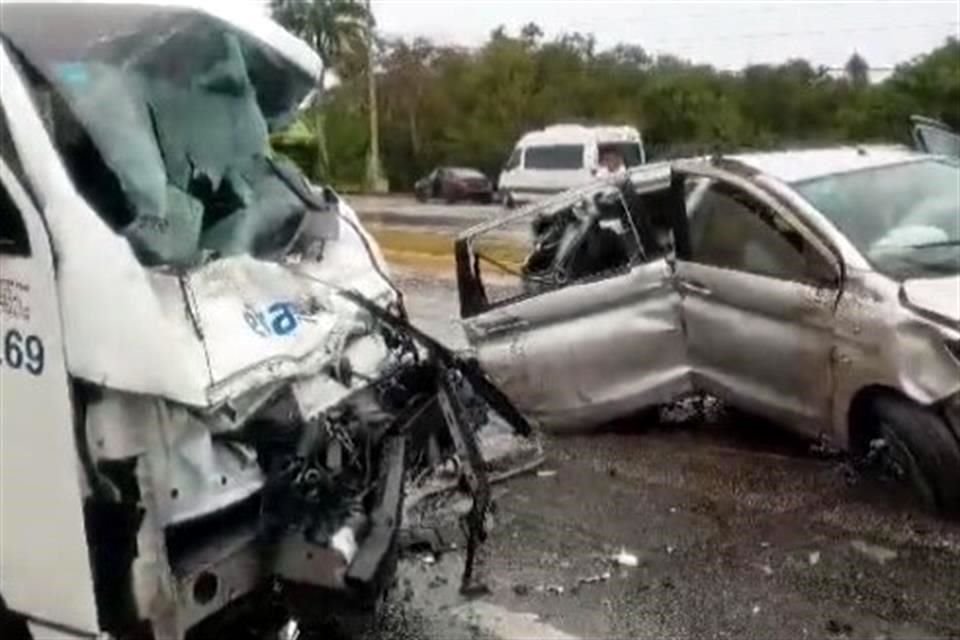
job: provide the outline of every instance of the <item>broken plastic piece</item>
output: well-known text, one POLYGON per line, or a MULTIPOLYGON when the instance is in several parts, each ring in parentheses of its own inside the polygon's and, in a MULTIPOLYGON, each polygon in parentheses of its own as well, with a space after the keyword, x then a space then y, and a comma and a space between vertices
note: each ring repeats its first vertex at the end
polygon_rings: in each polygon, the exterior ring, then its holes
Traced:
POLYGON ((636 555, 628 553, 625 549, 621 548, 620 552, 613 556, 613 560, 619 565, 629 567, 636 567, 639 565, 639 561, 636 555))

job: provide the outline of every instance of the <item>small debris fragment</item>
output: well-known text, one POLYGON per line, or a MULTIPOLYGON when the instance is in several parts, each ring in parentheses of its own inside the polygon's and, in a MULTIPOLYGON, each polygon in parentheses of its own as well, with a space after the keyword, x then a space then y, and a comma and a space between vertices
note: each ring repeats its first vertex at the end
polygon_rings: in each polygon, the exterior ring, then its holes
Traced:
POLYGON ((760 542, 760 548, 766 549, 770 548, 771 544, 770 543, 766 541, 764 541, 760 542))
POLYGON ((302 634, 297 620, 291 618, 284 625, 277 634, 278 640, 298 640, 302 634))
POLYGON ((561 585, 546 585, 546 592, 556 595, 563 595, 566 589, 561 585))
POLYGON ((761 609, 759 605, 754 605, 752 609, 752 613, 753 615, 757 615, 759 614, 761 609))
POLYGON ((773 568, 769 565, 765 564, 760 566, 760 570, 766 575, 771 577, 774 573, 774 572, 773 568))
POLYGON ((608 581, 611 577, 611 573, 608 571, 604 573, 578 579, 578 584, 593 584, 608 581))
POLYGON ((672 555, 676 550, 676 548, 670 545, 666 546, 666 552, 668 555, 672 555))
POLYGON ((833 619, 829 619, 826 625, 827 632, 833 635, 850 635, 853 631, 853 627, 848 623, 843 623, 833 619))
POLYGON ((855 540, 851 542, 851 546, 854 550, 883 565, 890 561, 897 559, 898 553, 894 550, 877 545, 873 545, 861 540, 855 540))
POLYGON ((808 559, 810 565, 815 566, 819 563, 821 556, 820 551, 814 551, 809 554, 808 559))
POLYGON ((675 507, 670 507, 669 509, 669 513, 674 514, 677 512, 677 508, 675 507))
POLYGON ((472 581, 468 584, 462 585, 460 589, 460 594, 468 598, 471 598, 489 595, 491 592, 490 588, 484 583, 477 581, 472 581))
POLYGON ((524 597, 529 594, 529 586, 522 584, 515 584, 513 587, 513 591, 517 596, 524 597))
POLYGON ((543 469, 537 471, 537 478, 549 478, 553 477, 557 475, 557 471, 550 469, 543 469))
POLYGON ((636 555, 628 553, 624 548, 621 548, 620 552, 613 556, 613 560, 619 565, 629 567, 636 567, 639 565, 639 561, 636 555))
POLYGON ((436 564, 436 555, 432 554, 424 554, 421 558, 421 563, 428 565, 432 565, 436 564))

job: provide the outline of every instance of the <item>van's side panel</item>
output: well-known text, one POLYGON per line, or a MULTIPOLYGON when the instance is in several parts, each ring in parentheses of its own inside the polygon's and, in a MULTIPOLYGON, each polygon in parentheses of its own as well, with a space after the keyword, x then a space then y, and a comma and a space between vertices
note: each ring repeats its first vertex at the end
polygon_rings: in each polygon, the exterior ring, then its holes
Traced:
POLYGON ((64 357, 60 317, 51 247, 41 217, 5 165, 0 162, 0 181, 27 227, 30 255, 0 254, 0 450, 0 591, 8 608, 34 619, 91 635, 98 631, 94 589, 85 529, 80 470, 76 452, 71 401, 64 357))

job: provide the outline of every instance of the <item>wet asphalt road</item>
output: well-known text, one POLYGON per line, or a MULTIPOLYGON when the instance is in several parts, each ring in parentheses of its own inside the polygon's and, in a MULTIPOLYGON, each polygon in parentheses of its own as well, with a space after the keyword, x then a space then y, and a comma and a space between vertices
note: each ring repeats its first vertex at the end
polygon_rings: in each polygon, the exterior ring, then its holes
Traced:
MULTIPOLYGON (((498 512, 482 570, 492 593, 469 603, 456 594, 462 558, 454 551, 431 563, 418 556, 404 560, 384 615, 363 638, 438 638, 960 638, 960 526, 921 514, 894 488, 856 477, 841 460, 812 453, 808 443, 796 442, 760 423, 698 420, 668 424, 649 418, 629 421, 605 433, 546 439, 547 474, 521 476, 498 486, 498 512), (619 566, 609 558, 622 549, 636 556, 637 567, 619 566)), ((454 282, 402 272, 399 276, 414 321, 451 344, 463 344, 457 323, 454 282)), ((452 526, 446 526, 446 537, 459 542, 452 526)))

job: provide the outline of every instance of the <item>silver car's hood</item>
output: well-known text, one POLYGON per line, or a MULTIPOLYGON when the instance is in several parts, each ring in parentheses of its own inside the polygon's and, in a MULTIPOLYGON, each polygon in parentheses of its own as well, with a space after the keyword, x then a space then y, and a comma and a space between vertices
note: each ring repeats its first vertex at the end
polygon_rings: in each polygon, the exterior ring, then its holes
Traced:
POLYGON ((960 323, 960 275, 944 277, 906 280, 903 284, 904 293, 909 303, 916 307, 936 314, 953 322, 960 323))

